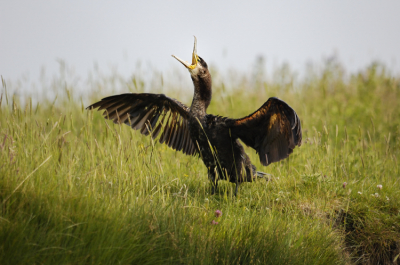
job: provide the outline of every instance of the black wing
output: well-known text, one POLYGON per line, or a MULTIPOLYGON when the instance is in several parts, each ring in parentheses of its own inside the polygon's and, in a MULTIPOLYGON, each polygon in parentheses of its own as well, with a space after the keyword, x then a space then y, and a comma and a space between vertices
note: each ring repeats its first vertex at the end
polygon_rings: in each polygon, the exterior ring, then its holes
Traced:
POLYGON ((175 150, 180 151, 188 155, 193 155, 198 152, 190 137, 188 126, 189 108, 183 104, 176 100, 168 97, 163 94, 155 94, 143 93, 139 94, 129 93, 104 98, 100 101, 89 106, 87 109, 92 109, 99 108, 98 110, 106 109, 103 114, 105 118, 109 119, 118 124, 124 123, 136 130, 140 130, 140 133, 147 135, 151 134, 154 140, 160 135, 159 142, 164 143, 175 150))
POLYGON ((247 145, 255 149, 258 153, 262 164, 266 166, 273 162, 276 162, 288 157, 292 153, 294 148, 301 145, 302 133, 300 120, 295 111, 287 103, 277 98, 273 97, 268 99, 259 109, 252 114, 246 117, 240 119, 232 120, 228 123, 231 128, 232 134, 237 136, 247 145))

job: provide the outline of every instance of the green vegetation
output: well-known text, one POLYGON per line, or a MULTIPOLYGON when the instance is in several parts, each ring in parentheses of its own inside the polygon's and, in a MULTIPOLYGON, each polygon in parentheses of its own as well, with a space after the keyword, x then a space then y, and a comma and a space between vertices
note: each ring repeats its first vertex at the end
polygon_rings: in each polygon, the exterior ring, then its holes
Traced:
MULTIPOLYGON (((232 86, 219 81, 224 79, 214 70, 214 97, 208 112, 224 116, 241 117, 254 111, 272 95, 283 99, 297 111, 303 125, 303 143, 287 160, 265 167, 260 166, 255 150, 246 149, 259 170, 272 174, 271 181, 262 180, 242 185, 237 198, 233 197, 234 185, 222 181, 216 195, 211 196, 205 167, 199 159, 178 153, 125 126, 120 126, 104 121, 100 112, 86 111, 83 107, 113 93, 102 90, 108 85, 116 82, 125 86, 125 92, 142 92, 146 83, 137 77, 127 81, 112 77, 99 79, 87 98, 80 100, 78 89, 61 78, 53 84, 52 92, 58 97, 50 101, 43 98, 37 103, 28 97, 11 96, 3 82, 0 113, 0 264, 358 264, 400 264, 400 84, 400 78, 388 74, 383 66, 374 64, 357 74, 346 75, 338 63, 330 62, 320 71, 309 71, 301 82, 285 67, 277 71, 271 82, 258 73, 253 79, 237 73, 232 86), (217 209, 222 211, 222 217, 214 216, 217 209)), ((152 93, 162 92, 188 103, 192 92, 188 87, 185 95, 165 84, 153 86, 152 93)))

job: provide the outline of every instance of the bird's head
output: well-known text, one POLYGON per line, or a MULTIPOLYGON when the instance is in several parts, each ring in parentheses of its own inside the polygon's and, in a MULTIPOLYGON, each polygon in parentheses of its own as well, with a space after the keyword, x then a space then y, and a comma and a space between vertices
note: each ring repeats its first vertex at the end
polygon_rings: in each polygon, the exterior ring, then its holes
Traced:
POLYGON ((206 62, 199 56, 197 54, 197 40, 195 36, 194 37, 194 46, 192 56, 192 62, 191 64, 185 61, 174 55, 171 56, 173 57, 183 64, 189 71, 192 77, 196 80, 200 78, 203 78, 209 75, 208 67, 206 62))

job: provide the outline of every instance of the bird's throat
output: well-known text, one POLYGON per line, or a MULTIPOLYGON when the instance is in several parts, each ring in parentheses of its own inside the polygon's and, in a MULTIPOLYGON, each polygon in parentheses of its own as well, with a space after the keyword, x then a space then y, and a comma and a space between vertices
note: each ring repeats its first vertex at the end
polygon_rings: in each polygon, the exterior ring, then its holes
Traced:
POLYGON ((197 116, 202 116, 206 115, 206 111, 211 101, 212 95, 211 77, 203 79, 203 78, 196 79, 192 78, 194 86, 194 94, 192 103, 191 108, 191 112, 197 116))

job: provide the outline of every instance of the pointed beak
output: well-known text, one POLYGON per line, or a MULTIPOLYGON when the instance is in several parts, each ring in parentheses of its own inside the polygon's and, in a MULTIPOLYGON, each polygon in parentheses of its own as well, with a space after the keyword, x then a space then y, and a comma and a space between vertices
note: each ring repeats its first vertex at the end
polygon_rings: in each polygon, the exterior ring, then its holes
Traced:
POLYGON ((184 66, 190 70, 193 70, 197 65, 197 57, 198 59, 197 52, 197 40, 195 36, 194 37, 194 45, 192 57, 192 64, 190 64, 187 62, 174 55, 171 56, 173 57, 183 64, 184 66))

